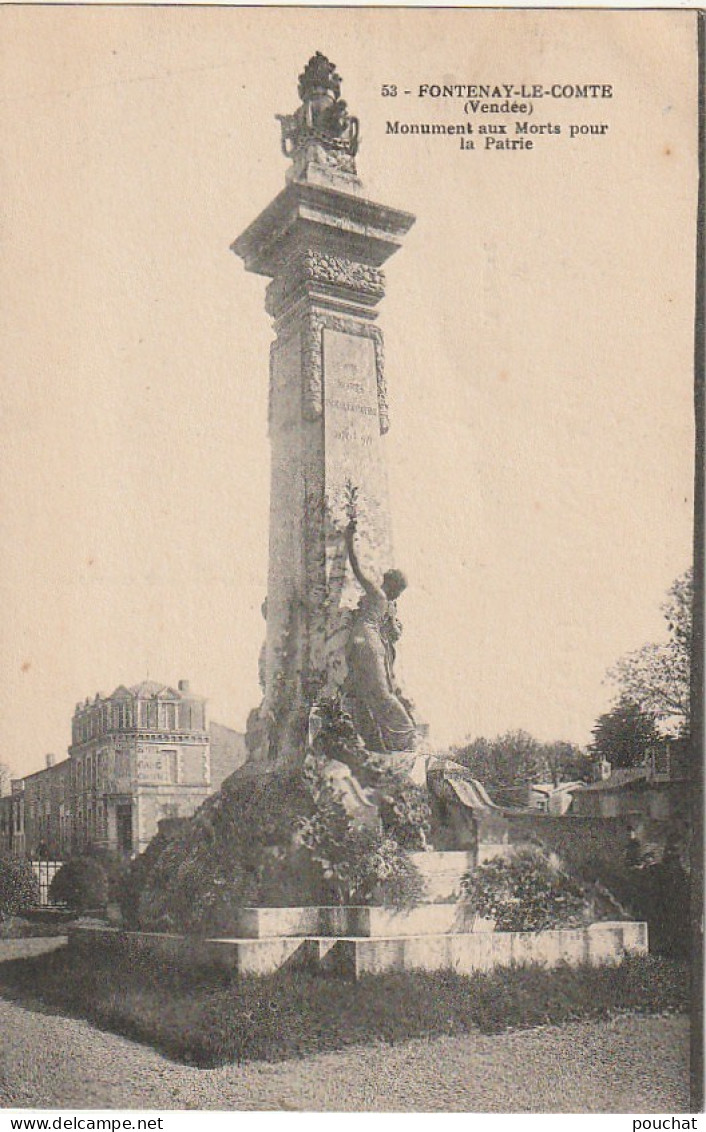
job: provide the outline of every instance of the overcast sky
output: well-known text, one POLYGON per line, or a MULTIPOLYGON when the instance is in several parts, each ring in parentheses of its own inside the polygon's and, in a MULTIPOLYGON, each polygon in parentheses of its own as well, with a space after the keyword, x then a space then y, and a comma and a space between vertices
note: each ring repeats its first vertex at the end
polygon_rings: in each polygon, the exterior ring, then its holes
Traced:
POLYGON ((212 718, 240 729, 258 697, 257 660, 263 629, 259 608, 266 589, 269 461, 266 421, 270 322, 263 305, 265 281, 247 274, 228 246, 283 186, 286 167, 273 114, 295 110, 297 75, 317 47, 338 63, 350 109, 361 118, 360 170, 370 197, 415 212, 418 221, 388 268, 388 295, 382 307, 392 418, 388 454, 397 563, 411 578, 401 606, 400 674, 438 743, 522 727, 542 738, 587 741, 595 718, 611 701, 603 673, 621 654, 661 635, 660 601, 691 558, 693 460, 692 390, 696 184, 696 13, 502 12, 5 8, 1 11, 2 252, 3 344, 0 596, 3 610, 0 756, 18 775, 39 768, 47 751, 65 755, 75 701, 146 677, 174 684, 182 677, 209 698, 212 718), (418 99, 420 82, 610 83, 612 101, 538 104, 533 122, 609 123, 605 137, 540 139, 531 153, 461 152, 457 139, 386 136, 386 120, 467 122, 461 104, 418 99), (379 96, 383 82, 414 92, 393 100, 379 96))

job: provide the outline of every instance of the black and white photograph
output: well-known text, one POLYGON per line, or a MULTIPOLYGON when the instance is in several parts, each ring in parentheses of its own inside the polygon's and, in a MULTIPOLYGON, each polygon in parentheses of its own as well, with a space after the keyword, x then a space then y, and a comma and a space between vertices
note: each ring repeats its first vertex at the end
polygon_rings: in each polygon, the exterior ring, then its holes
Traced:
POLYGON ((0 1110, 7 1129, 27 1129, 26 1112, 133 1116, 119 1127, 169 1130, 177 1114, 302 1113, 635 1114, 632 1130, 695 1128, 702 1108, 703 662, 703 17, 695 10, 7 4, 0 9, 2 379, 0 425, 0 1110))

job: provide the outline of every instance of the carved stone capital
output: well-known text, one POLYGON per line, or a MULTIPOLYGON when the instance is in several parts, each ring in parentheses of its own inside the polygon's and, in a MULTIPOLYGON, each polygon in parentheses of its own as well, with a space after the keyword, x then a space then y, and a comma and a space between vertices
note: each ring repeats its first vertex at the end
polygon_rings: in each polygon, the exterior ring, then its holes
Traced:
POLYGON ((294 255, 268 287, 266 294, 266 308, 273 317, 280 318, 303 297, 335 304, 338 300, 343 306, 369 308, 375 307, 385 294, 385 273, 374 266, 314 249, 308 249, 294 255))
POLYGON ((342 257, 315 250, 307 250, 302 257, 302 269, 309 279, 351 289, 375 296, 379 301, 384 295, 385 274, 381 269, 342 257))

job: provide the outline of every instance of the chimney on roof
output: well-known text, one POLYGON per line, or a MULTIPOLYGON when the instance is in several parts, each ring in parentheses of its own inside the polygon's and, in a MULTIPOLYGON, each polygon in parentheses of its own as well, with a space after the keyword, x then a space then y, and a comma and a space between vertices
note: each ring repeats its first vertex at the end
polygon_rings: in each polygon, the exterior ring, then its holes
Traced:
POLYGON ((56 763, 56 755, 52 753, 47 753, 45 756, 45 760, 46 768, 49 769, 53 767, 56 763))
POLYGON ((186 679, 181 679, 178 683, 178 688, 179 692, 185 693, 189 693, 190 689, 190 681, 186 679))

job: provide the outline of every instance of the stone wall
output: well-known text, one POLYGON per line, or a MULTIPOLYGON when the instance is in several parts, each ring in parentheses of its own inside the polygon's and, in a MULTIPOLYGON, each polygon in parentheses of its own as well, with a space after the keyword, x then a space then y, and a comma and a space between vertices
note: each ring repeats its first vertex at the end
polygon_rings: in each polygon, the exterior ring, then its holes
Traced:
POLYGON ((625 868, 631 829, 636 833, 642 850, 651 850, 659 857, 669 836, 676 828, 672 822, 652 819, 637 815, 624 815, 612 817, 566 815, 559 816, 538 814, 511 814, 507 815, 510 843, 514 845, 532 843, 540 845, 547 851, 556 853, 574 871, 582 876, 595 870, 595 879, 601 879, 601 874, 612 874, 625 868))

